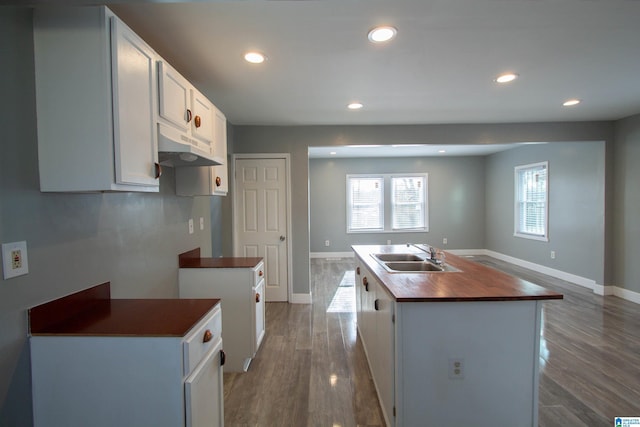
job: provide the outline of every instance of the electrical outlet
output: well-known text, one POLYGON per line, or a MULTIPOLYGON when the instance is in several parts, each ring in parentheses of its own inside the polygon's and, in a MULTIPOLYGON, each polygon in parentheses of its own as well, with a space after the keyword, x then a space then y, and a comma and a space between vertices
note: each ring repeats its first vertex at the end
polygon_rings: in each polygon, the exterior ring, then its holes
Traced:
POLYGON ((330 246, 330 240, 325 240, 325 246, 328 247, 330 246))
POLYGON ((449 358, 449 364, 448 375, 449 379, 464 379, 464 359, 460 358, 449 358))
POLYGON ((202 217, 200 217, 199 222, 200 226, 200 230, 204 230, 204 218, 202 217))
POLYGON ((20 241, 22 242, 17 242, 2 244, 3 272, 3 276, 5 280, 11 278, 23 275, 28 274, 28 262, 26 241, 20 241))
POLYGON ((443 245, 446 245, 448 243, 448 239, 446 238, 447 237, 443 238, 443 245))
POLYGON ((556 253, 555 251, 551 251, 550 253, 550 257, 551 259, 555 259, 556 257, 556 253))
POLYGON ((194 224, 193 219, 189 219, 188 224, 189 235, 194 233, 194 224))

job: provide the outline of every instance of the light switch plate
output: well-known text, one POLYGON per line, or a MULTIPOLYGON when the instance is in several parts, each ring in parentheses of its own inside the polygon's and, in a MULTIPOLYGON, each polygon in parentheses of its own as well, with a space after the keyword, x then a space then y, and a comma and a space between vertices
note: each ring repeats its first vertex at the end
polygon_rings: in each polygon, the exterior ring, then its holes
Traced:
POLYGON ((25 241, 2 244, 3 274, 4 280, 11 278, 27 274, 28 272, 28 262, 26 241, 25 241))
POLYGON ((189 219, 188 224, 189 235, 194 233, 194 223, 193 219, 189 219))

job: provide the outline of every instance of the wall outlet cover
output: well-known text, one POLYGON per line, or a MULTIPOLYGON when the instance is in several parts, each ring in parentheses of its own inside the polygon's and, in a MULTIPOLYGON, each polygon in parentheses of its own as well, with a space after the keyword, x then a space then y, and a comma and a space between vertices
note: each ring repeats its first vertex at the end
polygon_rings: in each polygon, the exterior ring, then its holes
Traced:
POLYGON ((26 241, 25 241, 2 244, 3 274, 4 280, 23 275, 28 274, 28 262, 26 241))

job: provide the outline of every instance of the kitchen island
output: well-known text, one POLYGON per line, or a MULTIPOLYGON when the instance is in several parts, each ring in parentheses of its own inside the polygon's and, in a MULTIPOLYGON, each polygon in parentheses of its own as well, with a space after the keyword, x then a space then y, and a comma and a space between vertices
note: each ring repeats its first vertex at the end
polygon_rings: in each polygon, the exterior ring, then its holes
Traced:
POLYGON ((429 266, 429 248, 421 245, 352 246, 356 257, 356 302, 358 329, 367 357, 387 426, 433 426, 454 425, 531 427, 538 425, 538 380, 542 317, 542 304, 545 300, 562 299, 563 295, 446 252, 445 271, 400 271, 389 268, 409 265, 387 264, 379 258, 395 254, 399 258, 416 258, 429 266))

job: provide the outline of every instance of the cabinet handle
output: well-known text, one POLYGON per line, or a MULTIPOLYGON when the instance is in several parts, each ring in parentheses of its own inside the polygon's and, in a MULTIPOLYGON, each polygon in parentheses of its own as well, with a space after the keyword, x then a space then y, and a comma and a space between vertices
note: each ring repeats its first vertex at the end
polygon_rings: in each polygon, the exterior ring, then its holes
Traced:
POLYGON ((374 309, 377 311, 379 311, 380 307, 379 306, 379 301, 377 298, 374 302, 374 309))
POLYGON ((360 275, 360 267, 357 267, 356 270, 356 274, 359 275, 360 275))
POLYGON ((154 175, 156 179, 160 178, 160 177, 162 174, 162 166, 158 163, 154 163, 154 175))
POLYGON ((368 283, 365 283, 365 291, 368 292, 369 292, 369 290, 368 283))
POLYGON ((260 270, 258 274, 261 278, 264 274, 262 270, 260 270))
POLYGON ((259 303, 260 301, 260 294, 258 293, 256 293, 255 299, 256 303, 259 303))
POLYGON ((217 187, 220 187, 221 185, 221 179, 218 175, 215 180, 215 183, 217 187))
POLYGON ((192 113, 190 109, 187 109, 186 112, 186 118, 188 124, 192 119, 192 113))
POLYGON ((203 343, 209 342, 213 337, 213 335, 211 331, 207 329, 204 334, 203 339, 203 343))
POLYGON ((196 127, 197 128, 201 127, 201 117, 197 115, 196 115, 194 119, 194 123, 196 127))
POLYGON ((220 350, 220 365, 223 366, 225 365, 226 359, 226 355, 224 351, 222 350, 220 350))

